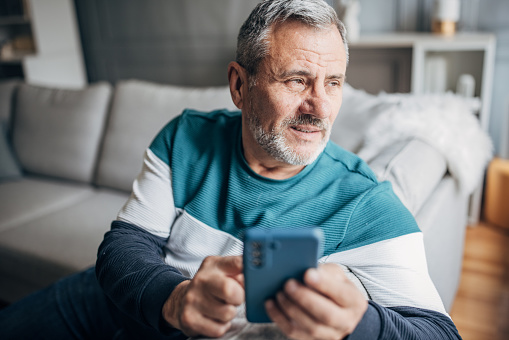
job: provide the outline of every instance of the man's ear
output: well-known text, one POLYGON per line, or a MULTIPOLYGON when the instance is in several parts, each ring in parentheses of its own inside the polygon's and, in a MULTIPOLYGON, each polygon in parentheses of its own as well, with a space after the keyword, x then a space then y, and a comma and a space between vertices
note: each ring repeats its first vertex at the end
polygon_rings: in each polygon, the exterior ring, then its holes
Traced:
POLYGON ((243 108, 243 103, 247 90, 247 81, 248 79, 246 70, 242 66, 236 62, 231 62, 228 66, 228 75, 230 91, 233 102, 239 110, 243 108))

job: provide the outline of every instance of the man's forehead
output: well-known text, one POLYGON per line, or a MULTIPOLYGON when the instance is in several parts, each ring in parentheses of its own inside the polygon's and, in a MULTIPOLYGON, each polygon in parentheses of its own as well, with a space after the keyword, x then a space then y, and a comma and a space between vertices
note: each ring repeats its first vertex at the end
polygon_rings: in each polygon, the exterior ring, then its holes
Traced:
POLYGON ((283 73, 292 70, 292 72, 299 70, 310 70, 317 67, 329 69, 327 71, 339 75, 344 73, 346 69, 346 55, 339 32, 336 35, 329 31, 320 31, 305 29, 300 31, 282 32, 285 34, 279 35, 277 31, 271 38, 269 52, 265 59, 273 73, 283 73))
POLYGON ((344 46, 340 33, 335 25, 322 29, 317 29, 301 23, 291 22, 287 24, 280 24, 273 30, 269 36, 269 54, 272 58, 285 57, 291 57, 315 63, 340 61, 346 57, 344 46))
POLYGON ((308 63, 317 64, 321 66, 326 66, 330 63, 340 62, 342 58, 341 57, 340 53, 317 53, 316 51, 305 49, 300 48, 296 48, 294 51, 294 59, 301 62, 308 63))

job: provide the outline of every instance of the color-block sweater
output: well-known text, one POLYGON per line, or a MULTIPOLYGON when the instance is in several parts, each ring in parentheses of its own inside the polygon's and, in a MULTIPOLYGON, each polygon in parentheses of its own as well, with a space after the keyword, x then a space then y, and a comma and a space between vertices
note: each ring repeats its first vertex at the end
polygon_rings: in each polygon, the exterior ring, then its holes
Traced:
MULTIPOLYGON (((109 297, 127 313, 137 320, 170 335, 179 333, 167 327, 161 317, 162 306, 172 291, 180 282, 194 276, 204 258, 210 255, 241 255, 243 247, 242 236, 245 230, 252 227, 268 228, 319 226, 325 235, 322 263, 331 262, 339 264, 369 299, 369 308, 349 339, 455 339, 460 338, 428 274, 422 235, 413 217, 396 196, 389 182, 378 182, 374 174, 360 158, 330 142, 316 161, 291 178, 284 180, 269 179, 252 172, 243 155, 241 137, 241 113, 222 110, 206 113, 187 110, 162 129, 145 153, 142 171, 134 183, 131 196, 112 225, 99 249, 96 271, 101 285, 109 297)), ((275 326, 248 324, 239 309, 238 319, 226 337, 258 334, 273 338, 280 336, 275 326)))

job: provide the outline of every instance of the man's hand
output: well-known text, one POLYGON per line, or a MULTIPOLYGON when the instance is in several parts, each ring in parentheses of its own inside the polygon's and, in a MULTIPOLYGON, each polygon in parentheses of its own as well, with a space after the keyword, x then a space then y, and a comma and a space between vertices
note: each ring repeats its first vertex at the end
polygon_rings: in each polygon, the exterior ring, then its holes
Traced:
POLYGON ((353 331, 362 318, 368 306, 367 301, 353 283, 348 279, 339 266, 332 264, 325 264, 316 269, 308 269, 304 276, 304 285, 294 280, 289 280, 285 285, 283 290, 277 294, 275 301, 271 300, 266 302, 267 312, 269 316, 287 336, 293 339, 342 339, 353 331))
POLYGON ((189 336, 203 335, 210 337, 219 337, 225 334, 230 327, 230 322, 236 316, 236 307, 244 303, 244 293, 241 256, 230 257, 207 257, 192 280, 183 282, 177 286, 163 306, 162 315, 168 323, 174 327, 179 329, 189 336))

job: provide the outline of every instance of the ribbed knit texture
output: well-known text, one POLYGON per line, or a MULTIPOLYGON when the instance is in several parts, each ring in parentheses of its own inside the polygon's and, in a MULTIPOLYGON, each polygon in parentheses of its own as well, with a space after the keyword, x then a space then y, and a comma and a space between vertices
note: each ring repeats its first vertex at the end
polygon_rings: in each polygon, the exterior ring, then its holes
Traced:
POLYGON ((443 314, 430 310, 407 307, 399 307, 385 308, 372 301, 369 301, 368 309, 353 333, 348 336, 345 340, 369 340, 373 339, 382 340, 432 340, 461 339, 455 326, 451 319, 443 314))
POLYGON ((96 274, 99 282, 107 295, 111 298, 113 302, 134 319, 151 326, 156 329, 160 329, 161 323, 161 312, 163 304, 176 286, 187 278, 182 276, 176 269, 166 265, 162 259, 163 249, 166 240, 153 235, 135 226, 114 220, 111 230, 105 235, 105 239, 99 248, 96 266, 96 274))
MULTIPOLYGON (((384 308, 370 300, 369 305, 377 310, 381 319, 381 329, 377 340, 430 340, 461 339, 455 326, 451 319, 443 314, 434 311, 403 306, 399 307, 384 308)), ((356 340, 353 336, 351 340, 356 340)), ((358 339, 365 339, 361 337, 358 339)))

